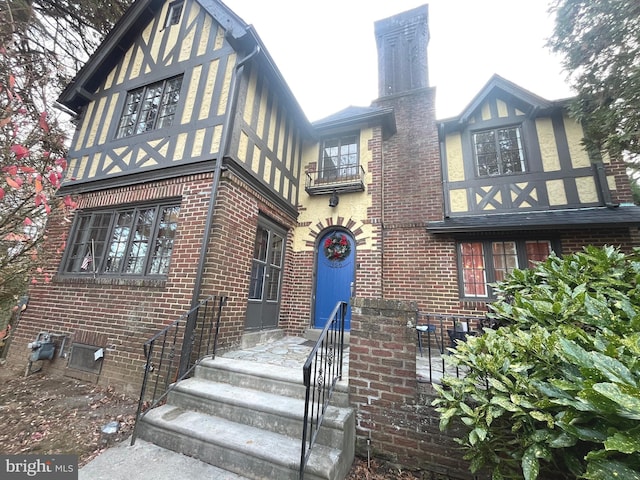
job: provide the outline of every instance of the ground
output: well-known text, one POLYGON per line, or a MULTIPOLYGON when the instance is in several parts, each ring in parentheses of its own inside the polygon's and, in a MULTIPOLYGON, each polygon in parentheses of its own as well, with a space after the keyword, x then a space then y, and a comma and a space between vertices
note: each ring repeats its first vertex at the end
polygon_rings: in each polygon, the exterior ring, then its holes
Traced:
MULTIPOLYGON (((114 443, 128 439, 132 432, 137 404, 136 400, 117 393, 110 389, 65 377, 35 373, 28 376, 10 370, 0 364, 0 454, 77 454, 81 467, 114 443), (108 435, 101 432, 104 426, 114 421, 119 423, 119 430, 116 434, 108 435)), ((416 480, 422 478, 384 462, 374 460, 356 459, 347 480, 416 480)))
POLYGON ((26 376, 9 371, 0 365, 0 380, 3 384, 0 393, 0 453, 5 454, 78 454, 80 465, 84 465, 111 444, 129 437, 133 427, 137 402, 106 388, 64 377, 55 377, 39 373, 26 376), (103 427, 113 421, 119 422, 119 430, 116 434, 108 435, 101 433, 103 427))

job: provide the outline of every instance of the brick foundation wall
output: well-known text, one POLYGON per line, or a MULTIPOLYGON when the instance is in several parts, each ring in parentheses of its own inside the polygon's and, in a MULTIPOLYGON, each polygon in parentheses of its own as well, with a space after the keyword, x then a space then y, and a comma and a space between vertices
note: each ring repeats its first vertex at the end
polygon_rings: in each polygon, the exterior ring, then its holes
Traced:
POLYGON ((457 446, 449 435, 439 431, 439 416, 431 405, 434 395, 429 385, 418 386, 416 379, 416 334, 414 329, 417 304, 410 302, 355 297, 352 301, 349 376, 351 406, 356 409, 356 446, 358 454, 366 457, 367 453, 393 461, 410 468, 419 468, 447 475, 451 478, 472 478, 457 446))

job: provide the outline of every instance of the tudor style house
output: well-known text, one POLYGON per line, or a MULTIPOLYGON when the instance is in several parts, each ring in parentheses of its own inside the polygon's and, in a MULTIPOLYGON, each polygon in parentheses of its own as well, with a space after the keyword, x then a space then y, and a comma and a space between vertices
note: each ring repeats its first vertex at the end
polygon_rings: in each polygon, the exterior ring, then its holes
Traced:
POLYGON ((356 297, 416 302, 421 312, 451 315, 483 315, 493 296, 491 283, 550 254, 577 251, 587 244, 611 244, 627 249, 639 244, 640 211, 633 202, 622 160, 590 158, 581 146, 582 127, 567 115, 567 101, 547 101, 495 75, 457 118, 435 120, 435 89, 429 85, 427 62, 428 29, 426 5, 376 22, 374 32, 378 51, 379 97, 368 106, 348 108, 310 125, 255 30, 218 0, 136 0, 58 99, 77 114, 77 127, 68 155, 69 165, 60 193, 73 195, 79 206, 70 218, 58 210, 47 224, 48 261, 29 291, 29 304, 16 331, 8 359, 15 364, 26 363, 27 347, 42 331, 57 335, 56 355, 44 368, 138 393, 144 363, 142 343, 210 294, 227 295, 218 347, 229 350, 258 341, 273 333, 299 336, 323 326, 337 301, 356 297))
MULTIPOLYGON (((639 244, 640 208, 634 206, 623 162, 617 158, 589 158, 581 145, 582 127, 567 115, 567 101, 547 101, 495 75, 457 118, 435 120, 435 88, 430 86, 427 66, 428 8, 423 6, 374 23, 378 55, 379 96, 367 107, 350 107, 310 125, 255 30, 219 0, 136 0, 58 99, 77 115, 77 128, 69 149, 67 172, 60 193, 73 195, 79 207, 69 216, 56 209, 47 224, 48 263, 37 273, 8 354, 11 365, 26 364, 29 344, 46 333, 56 342, 44 369, 138 393, 145 365, 142 344, 211 294, 227 295, 217 347, 230 351, 278 335, 300 336, 323 327, 336 303, 354 298, 411 303, 426 314, 483 316, 494 295, 490 285, 516 268, 524 268, 554 252, 560 255, 591 245, 613 244, 627 250, 639 244)), ((360 385, 387 384, 381 380, 357 382, 357 347, 351 351, 352 406, 362 414, 385 395, 359 394, 360 385)), ((415 438, 416 451, 398 443, 411 457, 441 445, 443 462, 449 453, 434 433, 435 444, 415 438)), ((388 439, 398 433, 416 436, 424 425, 390 425, 388 439)), ((379 428, 394 415, 382 415, 373 422, 379 428)), ((415 377, 401 394, 415 390, 415 377)), ((359 425, 359 439, 372 437, 359 425)))

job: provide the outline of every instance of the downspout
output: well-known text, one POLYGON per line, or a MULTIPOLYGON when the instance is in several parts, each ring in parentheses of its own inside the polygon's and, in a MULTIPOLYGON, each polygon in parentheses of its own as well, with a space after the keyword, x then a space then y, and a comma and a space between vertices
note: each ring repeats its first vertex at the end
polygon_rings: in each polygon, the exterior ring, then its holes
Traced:
MULTIPOLYGON (((252 52, 239 61, 234 68, 233 77, 228 96, 230 100, 223 123, 223 133, 214 171, 210 192, 210 196, 205 226, 192 297, 190 311, 198 305, 202 287, 202 280, 205 268, 207 250, 210 239, 216 200, 224 161, 230 141, 235 112, 237 106, 238 86, 241 77, 239 73, 246 63, 260 52, 260 48, 257 44, 252 52)), ((189 315, 186 326, 179 371, 180 376, 185 375, 189 363, 191 344, 190 339, 195 328, 196 315, 189 315)))

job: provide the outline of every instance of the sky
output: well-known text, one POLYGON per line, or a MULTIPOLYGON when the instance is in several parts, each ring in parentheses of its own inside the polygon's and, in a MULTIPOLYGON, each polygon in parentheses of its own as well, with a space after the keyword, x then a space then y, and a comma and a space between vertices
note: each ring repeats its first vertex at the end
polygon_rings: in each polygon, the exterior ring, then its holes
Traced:
POLYGON ((436 88, 436 118, 443 119, 459 115, 491 77, 495 73, 548 100, 555 100, 572 96, 558 57, 544 46, 552 31, 553 19, 547 12, 547 0, 258 0, 222 0, 246 22, 253 25, 309 120, 318 120, 350 106, 367 106, 378 97, 377 62, 374 22, 425 4, 429 6, 430 43, 428 49, 429 84, 436 88))

